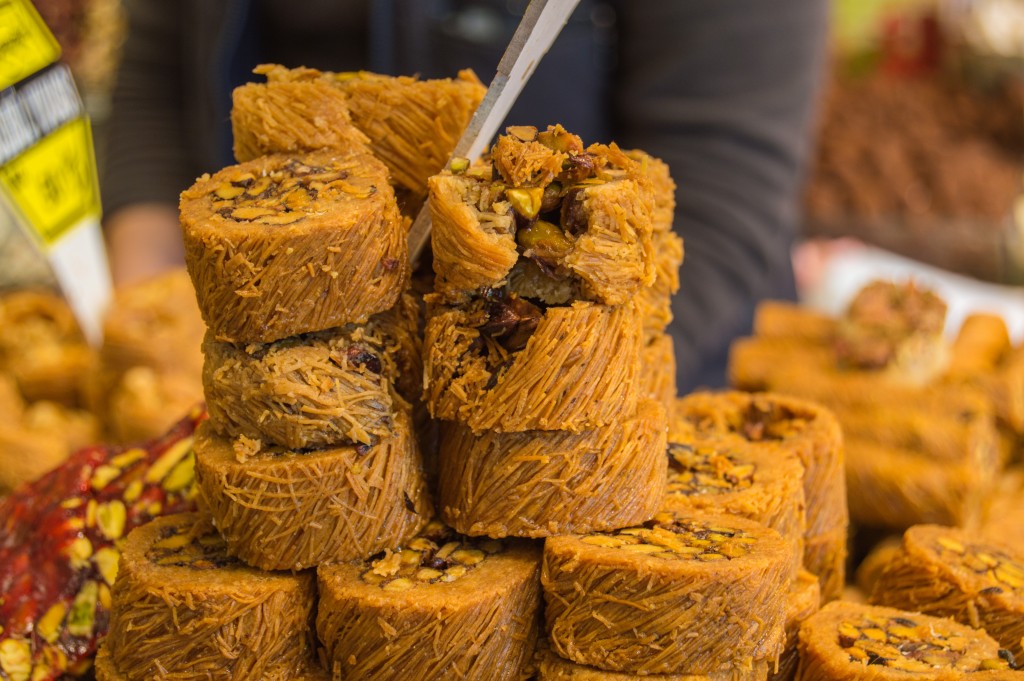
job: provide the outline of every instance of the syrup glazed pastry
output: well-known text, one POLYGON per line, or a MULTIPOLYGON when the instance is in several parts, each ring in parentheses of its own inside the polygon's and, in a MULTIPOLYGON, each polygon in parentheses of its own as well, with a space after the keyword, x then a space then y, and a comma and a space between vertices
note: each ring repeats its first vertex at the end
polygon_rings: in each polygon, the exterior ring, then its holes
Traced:
POLYGON ((1018 659, 1024 659, 1024 553, 998 542, 977 539, 975 534, 956 528, 931 525, 920 525, 908 529, 904 535, 900 550, 888 563, 875 585, 872 602, 938 616, 950 617, 976 628, 982 628, 1018 659))
POLYGON ((535 546, 513 540, 474 540, 459 536, 436 521, 402 548, 362 562, 322 565, 318 570, 320 597, 317 619, 317 634, 324 645, 334 678, 379 681, 417 679, 472 681, 510 681, 525 678, 539 628, 539 551, 535 546))
POLYGON ((26 402, 49 400, 73 407, 80 404, 82 396, 82 379, 94 363, 94 355, 87 344, 67 303, 56 294, 41 290, 21 290, 0 297, 0 372, 11 374, 26 402))
POLYGON ((642 674, 714 674, 751 671, 758 662, 773 662, 783 650, 786 600, 793 573, 792 547, 773 530, 747 519, 725 515, 681 515, 664 512, 642 526, 605 533, 549 537, 545 542, 542 583, 545 592, 547 633, 553 651, 567 660, 601 669, 642 674))
POLYGON ((998 471, 995 446, 965 452, 968 456, 957 462, 934 461, 915 450, 883 445, 856 437, 848 437, 846 450, 850 453, 846 471, 849 487, 849 503, 851 516, 859 523, 899 530, 920 523, 933 523, 970 526, 978 525, 985 514, 998 471))
POLYGON ((353 124, 346 95, 312 69, 295 69, 295 79, 278 78, 279 73, 290 73, 281 66, 262 65, 253 70, 268 77, 268 83, 248 83, 233 90, 231 117, 235 157, 240 164, 268 154, 309 152, 324 149, 343 151, 364 150, 370 139, 353 124))
POLYGON ((790 681, 795 678, 799 661, 798 645, 799 641, 799 630, 802 622, 818 611, 820 606, 820 589, 817 577, 806 570, 801 570, 791 587, 786 605, 785 627, 786 637, 784 650, 779 659, 777 665, 771 667, 767 678, 771 681, 790 681))
POLYGON ((536 537, 614 529, 644 522, 661 508, 665 482, 665 410, 657 401, 641 400, 636 416, 609 426, 575 434, 564 431, 530 431, 510 434, 486 431, 477 436, 458 422, 444 423, 440 450, 439 501, 442 518, 458 531, 470 535, 536 537))
POLYGON ((543 645, 538 648, 536 659, 538 681, 722 681, 764 681, 769 678, 769 664, 765 662, 756 662, 749 671, 736 672, 732 671, 716 674, 699 675, 683 674, 660 674, 638 675, 627 672, 606 671, 575 663, 560 657, 543 645))
POLYGON ((455 302, 481 289, 497 287, 507 280, 517 293, 558 305, 581 299, 617 306, 633 299, 640 289, 655 283, 656 270, 651 236, 654 195, 650 180, 641 172, 641 166, 615 146, 593 145, 585 150, 579 138, 556 125, 540 133, 533 127, 508 127, 508 134, 499 137, 489 158, 471 167, 465 159, 456 159, 452 167, 429 180, 436 292, 455 302))
POLYGON ((918 679, 930 681, 978 680, 973 673, 989 670, 1001 670, 1009 674, 1010 664, 996 642, 983 632, 950 620, 891 608, 838 601, 827 605, 804 622, 800 630, 800 664, 797 681, 844 681, 851 679, 882 681, 893 679, 918 679))
POLYGON ((873 371, 886 370, 914 384, 922 384, 937 376, 945 369, 949 352, 942 335, 946 316, 946 303, 932 291, 920 288, 912 280, 902 284, 886 281, 872 282, 859 291, 840 320, 835 341, 835 349, 840 365, 873 371))
POLYGON ((802 340, 814 344, 831 344, 837 332, 837 323, 835 319, 824 314, 788 301, 766 300, 758 305, 754 319, 754 335, 760 338, 789 338, 802 340))
POLYGON ((751 447, 744 438, 724 436, 705 438, 698 437, 691 423, 677 416, 686 412, 687 399, 700 400, 700 395, 680 399, 670 428, 668 448, 668 486, 663 508, 681 513, 694 512, 727 513, 748 518, 778 531, 793 547, 797 568, 802 564, 805 532, 804 469, 796 454, 780 448, 751 447))
POLYGON ((286 337, 366 320, 371 315, 393 307, 408 281, 407 223, 401 218, 384 166, 367 152, 344 153, 327 151, 302 156, 277 155, 264 157, 204 176, 182 194, 180 206, 188 268, 204 320, 218 340, 229 342, 270 342, 286 337))
POLYGON ((418 366, 418 357, 401 356, 419 353, 417 334, 418 312, 414 298, 406 293, 395 309, 373 316, 365 325, 352 325, 287 338, 268 344, 237 345, 217 341, 208 334, 203 349, 206 356, 203 381, 211 425, 223 437, 244 436, 267 445, 301 449, 347 444, 373 444, 392 435, 395 410, 409 407, 393 392, 402 367, 418 366))
POLYGON ((433 516, 418 447, 411 431, 411 419, 406 410, 396 413, 394 436, 372 445, 343 446, 318 450, 283 451, 278 448, 257 448, 243 438, 233 440, 217 436, 206 421, 196 432, 196 478, 200 495, 227 543, 229 552, 248 564, 265 569, 304 569, 327 561, 363 559, 386 548, 394 547, 415 534, 433 516))
POLYGON ((485 431, 565 430, 575 432, 606 426, 636 414, 639 386, 640 321, 636 307, 630 304, 614 307, 584 302, 544 309, 506 290, 489 290, 463 307, 436 307, 426 326, 424 342, 424 398, 433 417, 459 421, 477 433, 485 431))
MULTIPOLYGON (((419 80, 413 77, 391 77, 363 71, 334 73, 305 68, 288 69, 277 65, 260 65, 254 72, 267 76, 267 85, 247 85, 257 97, 272 98, 281 111, 280 118, 290 120, 295 116, 314 119, 317 135, 324 129, 330 134, 347 133, 335 97, 322 94, 322 87, 327 84, 341 97, 355 127, 365 135, 370 149, 387 167, 391 176, 399 186, 422 198, 426 193, 426 178, 440 172, 484 95, 486 90, 471 70, 460 71, 456 79, 419 80), (312 114, 322 106, 334 116, 331 124, 321 122, 312 114), (297 100, 286 99, 294 90, 298 94, 312 93, 316 96, 297 100), (288 93, 281 98, 272 94, 278 91, 288 93)), ((264 125, 262 108, 249 114, 253 107, 250 103, 242 113, 248 114, 245 123, 257 130, 264 125)), ((300 138, 300 142, 310 149, 320 137, 300 138)), ((258 143, 256 150, 262 153, 280 151, 258 143)), ((236 110, 240 103, 236 94, 236 110)))
POLYGON ((691 424, 698 436, 730 435, 742 437, 751 449, 763 449, 777 453, 783 451, 795 454, 806 469, 803 480, 806 506, 806 524, 804 566, 821 579, 822 597, 825 601, 839 597, 845 580, 846 534, 848 525, 842 432, 836 419, 829 410, 811 402, 770 393, 723 392, 719 393, 697 393, 677 403, 677 417, 691 424))
POLYGON ((249 568, 230 557, 221 538, 198 513, 162 517, 133 530, 126 539, 113 592, 109 632, 104 644, 116 677, 132 681, 149 681, 155 678, 176 681, 199 678, 242 680, 259 679, 286 679, 306 665, 312 653, 312 622, 315 593, 314 577, 311 573, 271 574, 249 568), (270 673, 279 669, 279 677, 270 673))

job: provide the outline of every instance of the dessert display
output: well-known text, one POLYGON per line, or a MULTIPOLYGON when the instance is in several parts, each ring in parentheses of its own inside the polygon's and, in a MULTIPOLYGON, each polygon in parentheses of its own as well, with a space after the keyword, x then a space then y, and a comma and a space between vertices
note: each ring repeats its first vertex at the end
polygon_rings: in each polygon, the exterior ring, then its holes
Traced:
POLYGON ((641 400, 635 417, 607 426, 577 433, 555 430, 506 433, 487 431, 475 436, 468 427, 455 421, 443 423, 439 456, 438 508, 441 515, 449 525, 467 536, 538 537, 614 529, 646 521, 663 506, 665 470, 665 414, 660 402, 641 400))
POLYGON ((979 540, 974 534, 955 528, 930 525, 919 525, 910 528, 904 533, 900 549, 887 563, 874 586, 872 602, 938 616, 950 617, 975 628, 982 628, 1018 659, 1024 654, 1024 553, 995 540, 979 540))
POLYGON ((1011 665, 1001 651, 998 643, 983 632, 947 619, 886 607, 836 601, 825 606, 816 614, 805 620, 800 630, 800 667, 796 678, 800 681, 830 681, 842 679, 863 678, 883 680, 916 678, 933 680, 986 678, 972 673, 993 670, 1020 676, 1011 672, 1011 665))
MULTIPOLYGON (((677 402, 673 422, 678 440, 685 440, 688 432, 700 442, 716 443, 724 440, 739 451, 740 456, 756 456, 755 452, 776 460, 795 456, 804 468, 803 485, 806 520, 803 541, 803 565, 820 579, 822 601, 838 598, 844 584, 848 519, 845 494, 843 438, 838 423, 830 411, 816 404, 778 394, 725 392, 720 394, 698 393, 677 402)), ((782 511, 763 506, 778 503, 769 495, 760 499, 762 511, 789 533, 793 530, 792 504, 788 516, 782 511)), ((740 476, 731 473, 740 487, 740 476)))
POLYGON ((1000 468, 1021 440, 1015 406, 1024 396, 1024 383, 1018 379, 1015 350, 1002 340, 1005 327, 989 318, 971 319, 951 345, 938 336, 945 304, 913 283, 876 282, 859 293, 847 315, 837 321, 778 302, 762 306, 755 327, 766 334, 736 341, 731 350, 730 379, 742 389, 779 391, 815 400, 833 409, 846 434, 846 475, 851 519, 862 525, 884 527, 901 531, 914 524, 976 525, 983 520, 1000 468), (973 356, 979 345, 987 349, 973 356))
POLYGON ((83 449, 36 481, 21 486, 0 501, 0 623, 0 671, 6 681, 18 679, 50 680, 87 675, 100 639, 106 634, 112 606, 111 589, 117 576, 123 539, 131 530, 162 514, 194 510, 192 433, 204 414, 197 409, 158 439, 141 446, 96 446, 83 449))
POLYGON ((708 674, 749 671, 760 661, 774 661, 783 650, 788 587, 794 577, 792 546, 775 531, 747 519, 729 515, 662 513, 643 525, 611 532, 549 537, 545 542, 542 583, 545 595, 547 634, 552 650, 565 659, 606 670, 648 674, 708 674))
POLYGON ((316 626, 335 678, 396 679, 522 679, 531 660, 539 626, 540 591, 539 580, 539 547, 514 540, 468 539, 433 521, 418 536, 400 547, 363 561, 321 566, 318 570, 320 597, 316 626))
POLYGON ((406 225, 399 212, 385 167, 366 151, 320 151, 302 155, 268 155, 202 177, 182 194, 180 205, 187 263, 203 318, 217 340, 239 343, 267 342, 350 323, 364 323, 372 314, 392 308, 408 281, 406 225))
POLYGON ((314 606, 314 576, 309 572, 267 574, 249 567, 229 556, 223 540, 197 513, 162 517, 132 531, 124 544, 116 583, 113 589, 109 630, 103 645, 118 676, 133 681, 162 677, 167 679, 212 678, 237 679, 287 679, 306 666, 312 653, 310 625, 314 606))

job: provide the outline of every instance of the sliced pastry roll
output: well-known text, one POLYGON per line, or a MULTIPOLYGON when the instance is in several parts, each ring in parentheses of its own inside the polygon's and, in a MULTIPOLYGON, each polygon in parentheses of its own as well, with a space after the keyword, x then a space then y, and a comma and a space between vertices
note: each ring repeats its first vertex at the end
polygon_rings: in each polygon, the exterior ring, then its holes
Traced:
POLYGON ((539 581, 539 551, 536 546, 514 540, 468 539, 435 522, 431 523, 416 537, 399 548, 363 561, 321 566, 318 570, 320 597, 316 625, 334 678, 386 680, 429 679, 468 681, 516 681, 527 677, 539 627, 540 590, 539 581))

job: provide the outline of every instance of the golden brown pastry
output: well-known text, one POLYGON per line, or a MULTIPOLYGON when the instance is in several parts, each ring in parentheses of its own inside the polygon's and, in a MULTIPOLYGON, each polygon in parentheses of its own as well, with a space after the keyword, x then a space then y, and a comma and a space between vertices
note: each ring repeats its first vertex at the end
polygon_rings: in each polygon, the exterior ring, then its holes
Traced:
POLYGON ((309 451, 264 447, 246 438, 227 439, 217 435, 206 421, 197 429, 195 442, 197 486, 204 504, 227 543, 229 552, 248 564, 265 569, 299 570, 326 562, 366 558, 382 550, 398 546, 424 526, 433 514, 409 413, 402 411, 396 414, 394 435, 373 445, 342 446, 309 451))
POLYGON ((660 403, 641 399, 636 416, 597 429, 575 433, 560 431, 532 431, 509 433, 487 431, 475 436, 466 426, 453 422, 443 424, 440 452, 439 505, 442 518, 456 530, 469 535, 536 537, 614 529, 644 522, 661 508, 665 487, 665 412, 660 403))
POLYGON ((392 308, 408 282, 407 227, 397 208, 385 166, 368 154, 324 151, 301 156, 278 155, 263 157, 204 176, 182 194, 180 206, 187 264, 203 317, 216 339, 227 342, 269 342, 302 333, 319 331, 352 322, 363 323, 370 315, 392 308))
POLYGON ((516 681, 525 678, 539 628, 540 591, 539 582, 539 550, 535 545, 511 540, 475 540, 462 537, 435 521, 401 548, 366 561, 321 566, 318 570, 320 597, 316 626, 335 678, 387 680, 428 679, 459 681, 516 681))

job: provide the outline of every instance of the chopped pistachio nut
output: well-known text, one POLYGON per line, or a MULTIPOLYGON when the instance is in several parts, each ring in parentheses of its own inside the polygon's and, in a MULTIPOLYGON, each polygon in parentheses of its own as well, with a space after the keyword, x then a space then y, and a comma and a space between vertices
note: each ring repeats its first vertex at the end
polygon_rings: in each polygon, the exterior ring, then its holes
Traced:
POLYGON ((28 640, 8 638, 0 642, 0 668, 11 681, 29 681, 32 665, 31 649, 28 640))
POLYGON ((469 159, 464 157, 453 157, 448 165, 451 172, 455 174, 462 174, 469 168, 470 164, 469 159))
POLYGON ((581 541, 588 544, 669 559, 695 560, 704 561, 727 560, 747 555, 757 539, 736 528, 713 527, 699 521, 674 519, 670 514, 659 514, 648 526, 627 528, 611 533, 598 533, 582 536, 581 541))
POLYGON ((189 487, 194 481, 194 455, 191 453, 174 466, 171 471, 162 483, 163 488, 169 493, 173 493, 182 491, 189 487))
POLYGON ((94 581, 87 581, 82 586, 75 598, 68 616, 66 630, 73 636, 91 637, 95 624, 95 614, 98 597, 98 583, 94 581))
POLYGON ((908 672, 929 672, 936 668, 953 668, 963 656, 968 644, 967 640, 958 634, 949 635, 932 624, 922 624, 912 619, 900 617, 883 617, 866 615, 857 620, 840 622, 837 631, 837 642, 849 656, 850 661, 868 665, 879 665, 908 672))
POLYGON ((163 529, 161 538, 150 547, 146 555, 151 562, 161 567, 185 567, 198 570, 204 570, 229 567, 239 565, 238 560, 228 555, 226 545, 220 535, 212 531, 199 536, 193 536, 187 527, 176 528, 168 527, 163 529))
POLYGON ((45 614, 37 621, 35 629, 42 639, 50 643, 55 642, 59 636, 61 627, 68 610, 66 603, 58 602, 49 608, 45 614))
POLYGON ((104 547, 95 552, 92 558, 105 582, 109 585, 113 585, 119 570, 119 564, 120 554, 118 550, 112 547, 104 547))
POLYGON ((722 493, 747 489, 753 485, 757 468, 755 464, 743 461, 740 454, 724 453, 717 449, 708 447, 693 447, 685 444, 669 443, 668 448, 669 463, 668 494, 688 495, 722 493))
POLYGON ((980 576, 988 585, 982 591, 989 595, 1001 593, 1004 589, 1017 590, 1024 590, 1024 566, 1001 550, 982 544, 967 544, 950 536, 938 536, 935 540, 934 550, 945 563, 958 564, 980 576))
POLYGON ((121 468, 111 465, 104 464, 99 466, 94 470, 90 480, 90 484, 94 491, 99 491, 106 487, 111 482, 117 478, 122 472, 121 468))
POLYGON ((145 476, 145 482, 151 484, 159 482, 182 460, 192 452, 193 438, 190 437, 180 440, 166 450, 148 469, 145 476))
POLYGON ((504 551, 504 545, 500 540, 462 538, 437 521, 428 524, 421 534, 396 551, 386 551, 380 556, 371 560, 368 568, 362 574, 363 581, 388 591, 396 591, 408 589, 420 584, 431 584, 454 581, 485 561, 487 557, 504 551))
POLYGON ((93 547, 91 542, 86 536, 78 536, 67 545, 64 551, 67 556, 72 567, 79 569, 86 567, 93 554, 93 547))
POLYGON ((508 189, 506 193, 506 197, 509 203, 518 214, 526 218, 531 219, 535 218, 539 213, 541 208, 544 191, 543 187, 518 187, 508 189))
POLYGON ((532 224, 516 232, 516 240, 523 249, 535 252, 540 257, 562 257, 572 249, 572 243, 559 226, 544 220, 538 220, 532 224))
POLYGON ((113 540, 120 538, 123 534, 127 518, 127 509, 122 501, 116 499, 99 505, 97 509, 97 524, 102 534, 107 538, 113 540))

